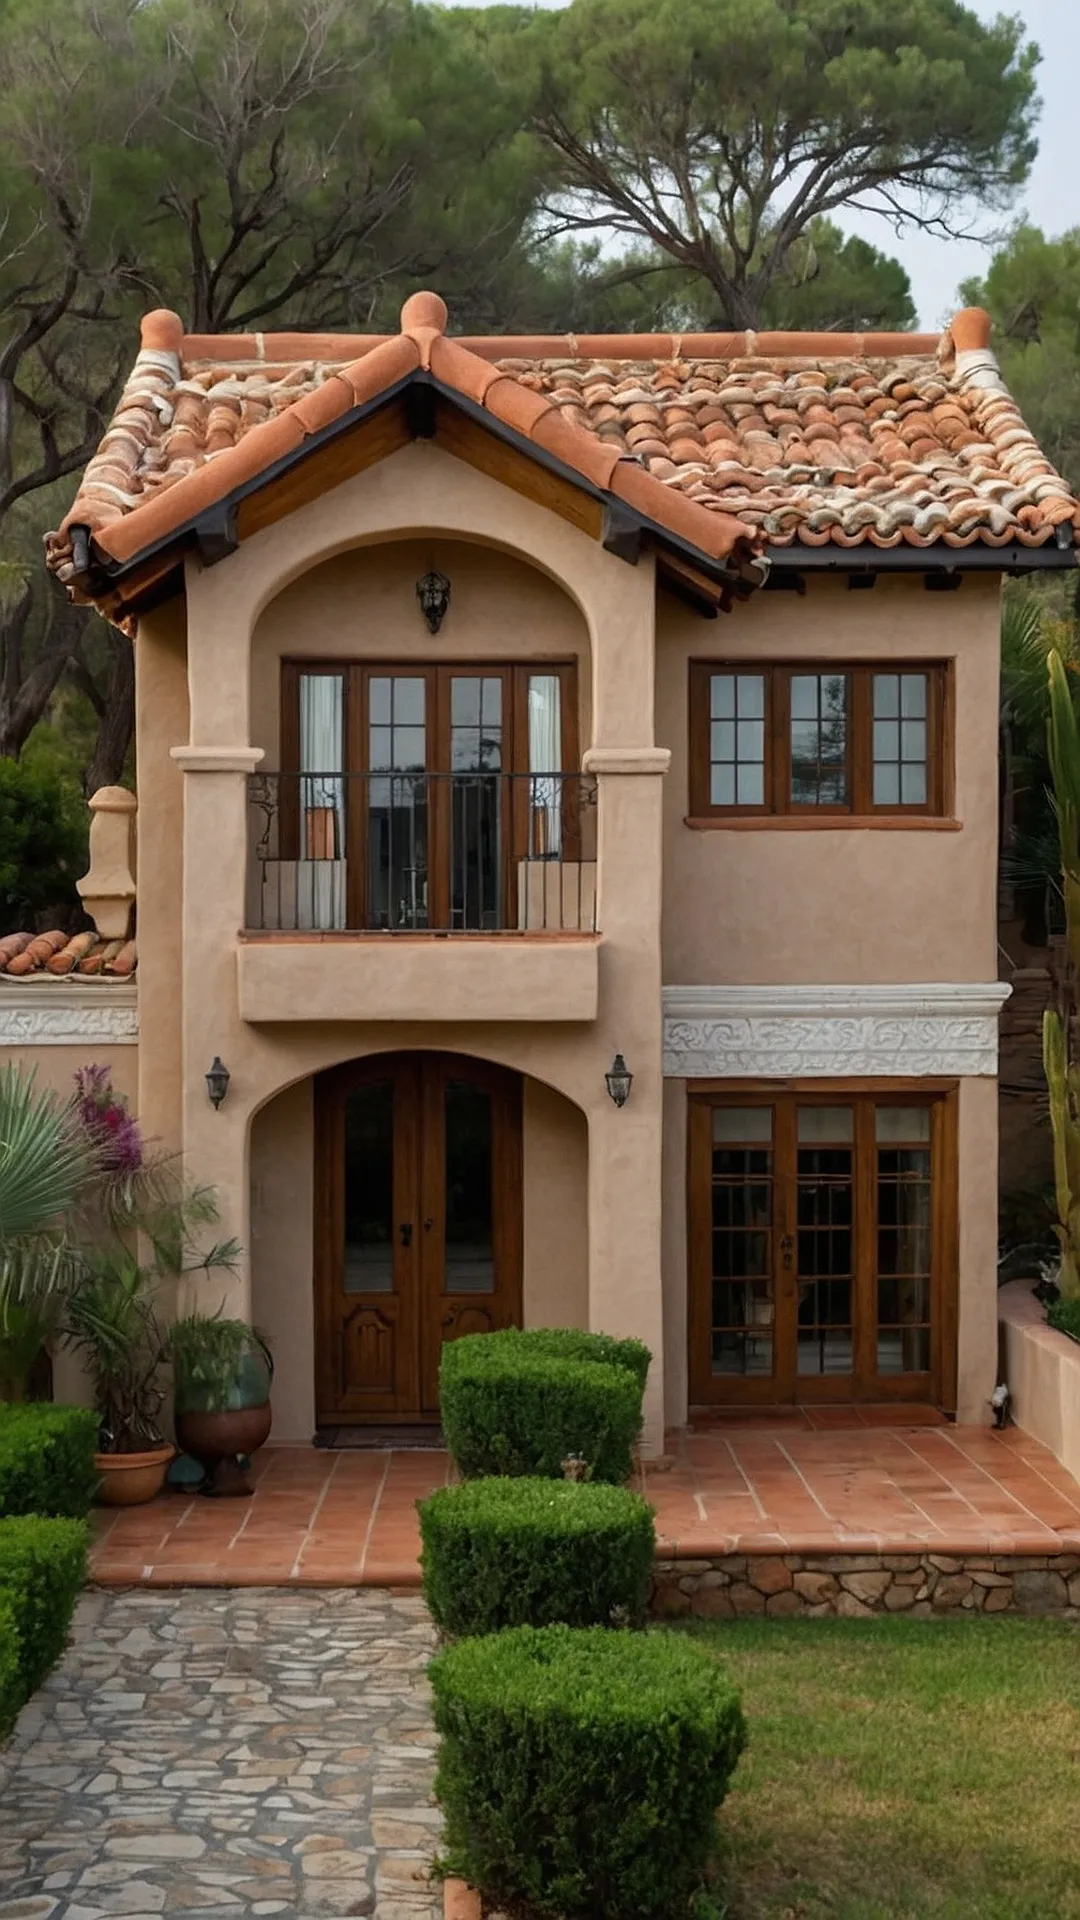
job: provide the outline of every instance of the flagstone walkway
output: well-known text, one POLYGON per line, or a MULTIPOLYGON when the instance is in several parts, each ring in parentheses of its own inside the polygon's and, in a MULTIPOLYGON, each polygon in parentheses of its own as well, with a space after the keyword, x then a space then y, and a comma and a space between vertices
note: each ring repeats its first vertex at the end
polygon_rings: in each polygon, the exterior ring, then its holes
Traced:
POLYGON ((26 1709, 0 1760, 0 1920, 160 1920, 160 1916, 375 1916, 375 1920, 433 1920, 442 1907, 427 1874, 439 1827, 430 1789, 435 1754, 424 1675, 434 1636, 418 1596, 376 1591, 173 1590, 88 1593, 80 1604, 73 1643, 60 1667, 26 1709))

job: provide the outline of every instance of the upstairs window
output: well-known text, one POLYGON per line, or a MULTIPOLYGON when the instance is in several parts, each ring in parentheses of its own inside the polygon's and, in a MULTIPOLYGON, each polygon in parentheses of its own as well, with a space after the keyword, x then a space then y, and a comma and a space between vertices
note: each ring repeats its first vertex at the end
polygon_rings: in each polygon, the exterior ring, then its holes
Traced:
POLYGON ((832 664, 741 665, 698 661, 690 665, 690 810, 695 820, 737 815, 865 818, 880 815, 941 815, 944 811, 945 779, 944 752, 946 670, 943 665, 843 666, 832 664))

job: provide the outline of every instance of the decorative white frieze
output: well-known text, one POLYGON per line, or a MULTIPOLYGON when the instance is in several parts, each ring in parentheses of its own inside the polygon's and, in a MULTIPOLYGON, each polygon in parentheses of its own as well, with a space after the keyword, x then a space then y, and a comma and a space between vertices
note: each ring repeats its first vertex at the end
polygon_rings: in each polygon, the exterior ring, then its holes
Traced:
POLYGON ((899 986, 764 986, 668 987, 663 990, 665 1076, 683 1078, 760 1078, 992 1076, 997 1072, 999 1011, 1011 990, 1005 982, 912 984, 899 986))
POLYGON ((24 983, 0 982, 0 1047, 129 1045, 138 1043, 139 1031, 137 988, 134 984, 105 984, 51 978, 46 980, 29 980, 24 983))

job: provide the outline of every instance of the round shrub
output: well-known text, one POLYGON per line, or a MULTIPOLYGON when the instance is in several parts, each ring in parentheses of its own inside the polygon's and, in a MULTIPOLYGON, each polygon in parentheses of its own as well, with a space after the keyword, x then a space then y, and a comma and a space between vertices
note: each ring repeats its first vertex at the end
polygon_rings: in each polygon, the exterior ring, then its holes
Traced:
POLYGON ((4 1740, 14 1724, 26 1696, 22 1681, 19 1636, 13 1612, 4 1596, 0 1593, 0 1741, 4 1740))
POLYGON ((0 1405, 0 1515, 33 1514, 81 1517, 88 1513, 101 1477, 93 1464, 100 1425, 92 1409, 37 1403, 4 1403, 0 1405))
POLYGON ((436 1726, 441 1737, 436 1790, 445 1817, 445 1863, 495 1903, 570 1920, 671 1920, 687 1915, 715 1847, 715 1819, 746 1738, 739 1696, 722 1667, 701 1643, 668 1633, 629 1634, 549 1625, 458 1641, 431 1664, 436 1726))
POLYGON ((630 1475, 634 1445, 642 1423, 642 1388, 638 1376, 622 1364, 559 1357, 527 1345, 522 1335, 509 1342, 502 1334, 467 1336, 444 1346, 440 1372, 440 1409, 445 1440, 462 1475, 535 1475, 562 1478, 564 1461, 571 1455, 584 1459, 588 1478, 621 1483, 630 1475))
POLYGON ((87 1525, 82 1520, 20 1516, 0 1520, 0 1600, 10 1607, 18 1630, 23 1694, 27 1697, 39 1686, 63 1654, 75 1605, 86 1577, 87 1525))
POLYGON ((644 1619, 655 1547, 652 1508, 638 1495, 618 1486, 529 1478, 492 1477, 441 1488, 419 1504, 424 1594, 433 1617, 442 1630, 455 1635, 492 1633, 507 1627, 561 1622, 573 1625, 637 1625, 644 1619))

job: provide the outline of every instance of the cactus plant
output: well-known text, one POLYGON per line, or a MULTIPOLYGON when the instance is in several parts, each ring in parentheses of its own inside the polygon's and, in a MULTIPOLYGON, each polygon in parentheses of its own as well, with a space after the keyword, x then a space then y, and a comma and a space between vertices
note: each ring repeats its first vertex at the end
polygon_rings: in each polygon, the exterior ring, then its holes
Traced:
POLYGON ((1080 1042, 1078 1038, 1077 986, 1080 981, 1080 725, 1063 660, 1055 650, 1048 655, 1049 697, 1048 746, 1059 840, 1066 922, 1066 971, 1061 1006, 1044 1014, 1043 1055, 1053 1141, 1057 1220, 1055 1228, 1061 1251, 1058 1285, 1063 1299, 1080 1299, 1080 1042))

